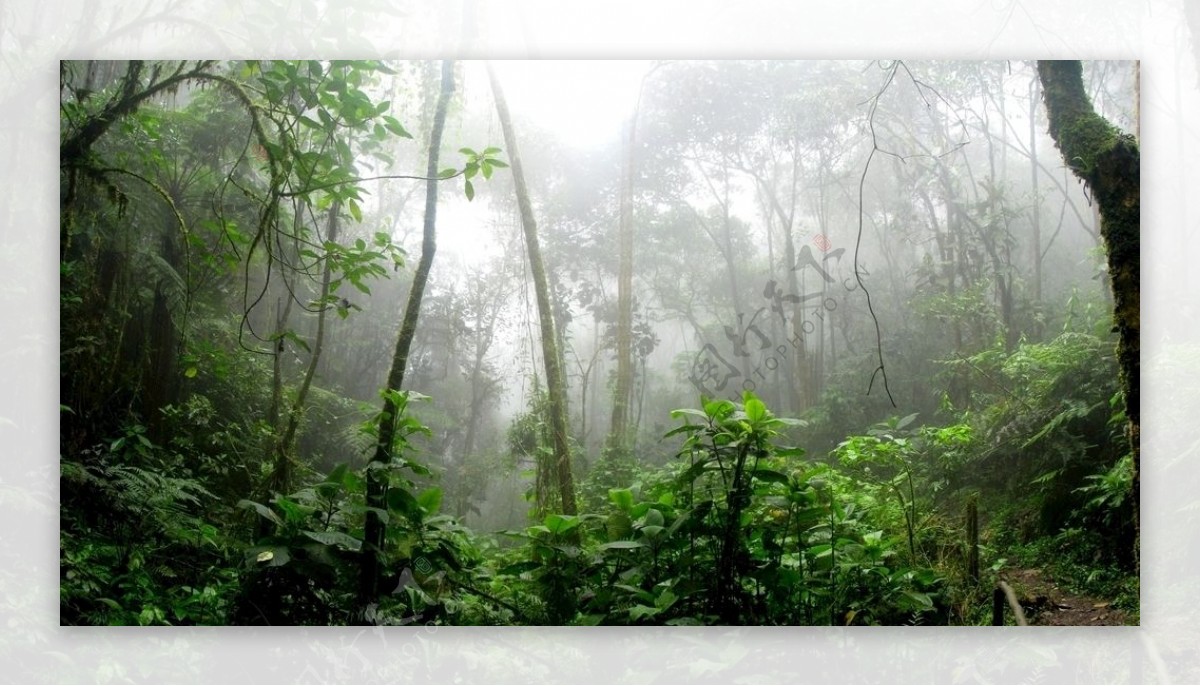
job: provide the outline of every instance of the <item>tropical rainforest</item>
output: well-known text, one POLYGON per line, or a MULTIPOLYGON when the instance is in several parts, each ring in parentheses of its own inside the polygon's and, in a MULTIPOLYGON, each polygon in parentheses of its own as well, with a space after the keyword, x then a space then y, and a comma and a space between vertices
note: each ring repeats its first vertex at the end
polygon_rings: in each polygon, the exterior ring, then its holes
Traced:
POLYGON ((1128 62, 680 61, 676 62, 296 61, 62 61, 60 68, 60 623, 71 625, 938 625, 1138 624, 1138 89, 1137 64, 1128 62))

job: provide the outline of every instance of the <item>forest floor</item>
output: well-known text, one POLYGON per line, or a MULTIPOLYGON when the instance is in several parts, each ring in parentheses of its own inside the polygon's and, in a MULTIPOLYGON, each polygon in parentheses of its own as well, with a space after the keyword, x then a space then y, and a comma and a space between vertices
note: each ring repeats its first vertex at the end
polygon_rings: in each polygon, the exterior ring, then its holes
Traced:
POLYGON ((1111 601, 1073 594, 1059 586, 1045 571, 1036 569, 1021 569, 1008 572, 1005 576, 1014 589, 1031 625, 1054 626, 1090 626, 1125 625, 1130 622, 1125 611, 1111 607, 1111 601))

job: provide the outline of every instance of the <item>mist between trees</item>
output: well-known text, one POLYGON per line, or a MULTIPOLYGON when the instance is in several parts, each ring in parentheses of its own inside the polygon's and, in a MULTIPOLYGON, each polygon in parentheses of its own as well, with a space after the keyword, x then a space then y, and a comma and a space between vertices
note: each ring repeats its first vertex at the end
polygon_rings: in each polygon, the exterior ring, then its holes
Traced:
POLYGON ((1012 582, 1035 623, 1069 623, 1058 611, 1081 597, 1101 609, 1073 623, 1137 623, 1137 390, 1138 280, 1137 69, 1135 63, 698 61, 591 63, 311 61, 61 63, 61 622, 86 624, 989 624, 996 582, 1012 582))

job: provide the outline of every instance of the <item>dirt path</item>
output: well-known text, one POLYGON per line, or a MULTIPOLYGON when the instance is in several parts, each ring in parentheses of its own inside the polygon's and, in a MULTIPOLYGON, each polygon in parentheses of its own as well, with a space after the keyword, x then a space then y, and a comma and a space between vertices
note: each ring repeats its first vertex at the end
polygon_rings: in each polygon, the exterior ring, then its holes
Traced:
POLYGON ((1072 594, 1061 588, 1042 570, 1024 569, 1008 571, 1001 576, 1013 587, 1031 625, 1059 626, 1124 625, 1128 623, 1128 617, 1124 611, 1112 608, 1109 601, 1072 594))

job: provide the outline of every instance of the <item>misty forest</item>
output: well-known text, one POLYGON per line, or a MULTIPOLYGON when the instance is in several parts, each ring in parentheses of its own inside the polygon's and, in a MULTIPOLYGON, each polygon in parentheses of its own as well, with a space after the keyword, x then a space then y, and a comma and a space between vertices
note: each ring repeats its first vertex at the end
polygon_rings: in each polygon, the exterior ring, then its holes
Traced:
POLYGON ((60 66, 60 623, 70 625, 884 625, 1138 624, 1139 76, 1136 62, 674 61, 309 61, 65 61, 60 66))

